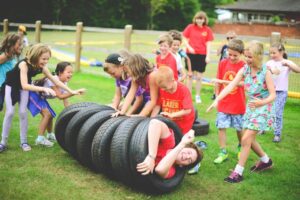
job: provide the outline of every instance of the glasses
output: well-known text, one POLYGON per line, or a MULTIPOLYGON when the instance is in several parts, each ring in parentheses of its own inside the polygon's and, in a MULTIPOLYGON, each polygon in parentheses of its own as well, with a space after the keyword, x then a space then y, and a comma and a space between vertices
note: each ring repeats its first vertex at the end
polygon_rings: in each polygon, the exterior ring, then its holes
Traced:
POLYGON ((227 37, 227 40, 234 39, 234 37, 227 37))

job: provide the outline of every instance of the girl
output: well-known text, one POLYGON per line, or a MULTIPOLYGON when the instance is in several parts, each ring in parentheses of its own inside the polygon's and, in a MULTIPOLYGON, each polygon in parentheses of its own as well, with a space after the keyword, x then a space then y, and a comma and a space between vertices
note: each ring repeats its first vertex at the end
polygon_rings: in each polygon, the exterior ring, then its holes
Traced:
POLYGON ((0 152, 6 151, 7 147, 7 143, 12 120, 14 113, 15 106, 14 106, 16 102, 19 102, 20 129, 21 147, 23 151, 30 151, 31 149, 27 141, 27 132, 28 124, 26 108, 28 101, 29 91, 43 92, 48 95, 56 95, 54 90, 50 88, 31 85, 31 78, 38 74, 43 73, 48 78, 56 85, 72 94, 79 94, 79 91, 74 91, 72 90, 61 82, 53 77, 46 65, 47 65, 51 55, 51 51, 48 46, 41 44, 36 44, 31 47, 27 53, 26 57, 22 60, 17 63, 15 67, 11 71, 7 73, 5 91, 5 95, 6 111, 5 116, 3 121, 2 138, 0 145, 0 152))
POLYGON ((173 131, 169 129, 166 124, 156 119, 151 119, 148 130, 148 154, 142 163, 139 163, 136 168, 138 172, 142 173, 142 175, 153 173, 154 169, 156 174, 163 178, 168 179, 172 178, 176 172, 176 165, 189 169, 193 167, 202 160, 203 154, 193 142, 194 138, 194 132, 195 131, 191 130, 183 136, 180 143, 175 147, 175 139, 173 131))
POLYGON ((287 60, 287 56, 285 52, 285 49, 283 45, 279 43, 275 43, 271 45, 270 50, 270 54, 271 60, 269 60, 266 64, 270 69, 270 70, 273 75, 273 79, 275 84, 276 90, 275 108, 276 110, 276 119, 273 142, 280 142, 281 140, 281 136, 283 116, 284 107, 286 102, 288 89, 288 77, 290 72, 292 71, 298 73, 300 73, 300 67, 290 60, 287 60))
MULTIPOLYGON (((65 107, 69 106, 68 100, 66 99, 74 95, 69 93, 63 89, 58 87, 51 81, 46 77, 39 80, 34 81, 34 85, 54 89, 56 96, 30 91, 29 96, 28 108, 33 116, 37 115, 39 112, 42 116, 42 118, 39 127, 38 136, 35 141, 36 145, 40 145, 48 147, 52 147, 53 143, 51 142, 56 141, 55 136, 53 132, 53 119, 56 115, 50 106, 46 99, 52 99, 56 97, 62 99, 65 107), (47 138, 44 137, 44 135, 46 128, 48 132, 47 134, 47 138)), ((72 78, 73 69, 72 68, 71 63, 67 62, 60 62, 56 66, 54 79, 58 80, 67 85, 68 81, 72 78)), ((79 94, 81 94, 85 91, 83 89, 78 90, 79 94)))
POLYGON ((229 177, 225 178, 224 180, 231 183, 236 183, 242 181, 243 177, 242 176, 245 164, 250 152, 250 148, 260 157, 260 161, 251 168, 251 172, 259 172, 268 169, 272 167, 272 161, 262 149, 259 144, 255 139, 256 135, 259 130, 271 130, 275 119, 275 109, 273 103, 272 103, 275 98, 275 89, 270 71, 262 63, 264 53, 262 44, 256 41, 250 43, 249 47, 245 49, 245 56, 247 65, 239 70, 233 81, 228 84, 216 98, 212 105, 206 110, 208 111, 217 106, 218 102, 231 92, 234 87, 238 86, 239 82, 244 79, 244 87, 248 98, 248 102, 246 106, 246 111, 243 118, 243 133, 241 143, 242 148, 239 161, 234 170, 229 177))
MULTIPOLYGON (((131 86, 131 78, 129 78, 124 70, 123 62, 126 57, 126 53, 128 55, 130 54, 123 52, 123 55, 115 53, 109 55, 106 59, 103 67, 104 71, 111 75, 112 77, 116 79, 116 87, 112 105, 111 106, 116 110, 120 110, 122 109, 122 105, 120 104, 122 97, 125 98, 131 86)), ((143 104, 143 91, 141 87, 138 87, 138 89, 135 95, 135 99, 134 103, 130 108, 126 114, 129 115, 136 113, 142 106, 143 104)))
POLYGON ((17 57, 21 54, 21 45, 22 47, 20 35, 16 34, 8 34, 3 40, 1 44, 0 51, 0 111, 2 110, 4 101, 4 87, 1 87, 4 82, 6 78, 6 73, 11 70, 12 70, 17 61, 17 57))
MULTIPOLYGON (((200 90, 201 92, 202 75, 205 71, 206 67, 206 64, 210 62, 210 58, 211 42, 214 38, 213 34, 211 30, 208 26, 208 18, 205 12, 201 11, 196 13, 193 19, 193 23, 188 25, 183 32, 183 36, 185 37, 185 41, 187 49, 187 54, 191 61, 192 70, 194 73, 194 77, 196 77, 196 95, 195 97, 196 103, 201 103, 200 90)), ((192 77, 189 77, 187 83, 188 87, 192 92, 192 81, 193 81, 192 77)))
POLYGON ((132 79, 131 87, 125 99, 121 110, 116 112, 112 116, 124 115, 125 114, 134 98, 139 86, 143 88, 144 92, 143 94, 144 102, 147 102, 142 110, 138 115, 141 116, 149 116, 157 102, 158 94, 159 89, 156 83, 156 73, 152 65, 151 66, 148 60, 147 60, 139 54, 133 54, 127 58, 124 62, 124 69, 132 79))

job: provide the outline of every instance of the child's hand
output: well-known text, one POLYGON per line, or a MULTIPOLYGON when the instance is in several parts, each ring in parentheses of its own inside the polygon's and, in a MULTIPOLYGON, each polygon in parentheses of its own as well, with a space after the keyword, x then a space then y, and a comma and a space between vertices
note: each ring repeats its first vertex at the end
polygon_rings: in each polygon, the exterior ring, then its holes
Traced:
POLYGON ((212 80, 211 78, 211 83, 218 83, 222 84, 224 82, 220 79, 214 78, 212 80))
POLYGON ((287 60, 282 60, 281 64, 284 66, 290 67, 288 66, 290 66, 290 62, 287 60))
POLYGON ((43 90, 43 91, 46 95, 47 96, 56 96, 56 94, 54 90, 53 89, 44 87, 43 90))
POLYGON ((216 100, 207 108, 206 112, 210 112, 212 109, 217 107, 218 103, 218 101, 216 100))
POLYGON ((188 71, 187 76, 188 74, 189 79, 190 78, 193 76, 193 72, 192 71, 188 71))
POLYGON ((173 118, 173 117, 172 113, 166 112, 161 112, 160 114, 164 116, 169 118, 173 118))
POLYGON ((194 130, 192 129, 182 137, 181 142, 185 145, 190 143, 193 142, 194 138, 195 138, 194 134, 194 130))
POLYGON ((154 173, 153 172, 155 165, 155 159, 152 157, 148 155, 144 160, 142 163, 137 164, 137 167, 136 168, 138 172, 142 173, 142 175, 146 175, 150 173, 154 173))
POLYGON ((86 90, 85 88, 82 88, 75 91, 79 92, 77 93, 80 95, 84 94, 86 90))
POLYGON ((210 58, 207 56, 206 55, 205 61, 207 64, 210 63, 210 58))
POLYGON ((183 82, 186 78, 186 74, 183 74, 180 80, 180 82, 183 82))
POLYGON ((195 50, 191 47, 189 45, 187 48, 188 50, 191 54, 195 54, 195 50))
POLYGON ((124 116, 125 114, 118 110, 118 111, 112 114, 111 117, 113 117, 124 116))

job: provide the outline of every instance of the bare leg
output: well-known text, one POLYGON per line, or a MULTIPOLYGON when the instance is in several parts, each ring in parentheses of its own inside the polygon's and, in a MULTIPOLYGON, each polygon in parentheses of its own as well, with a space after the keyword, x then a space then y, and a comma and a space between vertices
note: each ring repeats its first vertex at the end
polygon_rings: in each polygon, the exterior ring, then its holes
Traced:
POLYGON ((259 143, 258 143, 255 139, 252 143, 251 147, 254 152, 261 158, 262 156, 266 155, 266 154, 261 147, 259 143))
POLYGON ((225 149, 226 147, 226 129, 219 129, 219 144, 221 149, 225 149))
POLYGON ((53 129, 53 120, 52 115, 49 119, 48 126, 47 124, 47 129, 48 133, 52 133, 53 129))
POLYGON ((246 129, 244 132, 241 142, 242 149, 241 151, 240 158, 238 162, 239 165, 243 167, 244 167, 249 155, 252 143, 256 140, 255 139, 257 131, 246 129))
POLYGON ((196 95, 200 96, 202 83, 202 78, 203 74, 199 72, 196 72, 196 95))
POLYGON ((186 85, 192 94, 193 77, 187 77, 186 85))
POLYGON ((38 135, 41 136, 43 136, 48 125, 50 118, 52 118, 51 113, 47 110, 49 109, 42 109, 41 113, 42 117, 39 127, 38 135))
POLYGON ((237 139, 238 137, 239 144, 241 144, 241 140, 243 131, 242 130, 240 131, 237 130, 236 133, 237 131, 237 139))

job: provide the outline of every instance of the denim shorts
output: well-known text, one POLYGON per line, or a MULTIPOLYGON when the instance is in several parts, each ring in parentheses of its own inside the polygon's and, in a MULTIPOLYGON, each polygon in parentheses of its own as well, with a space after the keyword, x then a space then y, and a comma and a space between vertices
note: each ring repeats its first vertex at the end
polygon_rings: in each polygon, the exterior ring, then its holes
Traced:
POLYGON ((216 123, 216 127, 219 129, 226 128, 234 128, 238 131, 241 131, 242 129, 243 119, 243 115, 239 114, 228 114, 220 112, 218 112, 217 115, 216 123))

